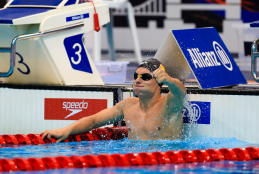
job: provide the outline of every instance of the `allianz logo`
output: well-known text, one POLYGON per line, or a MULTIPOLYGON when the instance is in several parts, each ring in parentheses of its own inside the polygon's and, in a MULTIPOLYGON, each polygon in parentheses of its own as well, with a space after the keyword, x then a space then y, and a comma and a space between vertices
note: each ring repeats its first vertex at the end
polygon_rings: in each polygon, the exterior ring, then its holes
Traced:
POLYGON ((190 122, 197 122, 201 116, 201 110, 199 106, 200 105, 195 104, 191 104, 190 110, 186 108, 185 107, 182 111, 182 116, 184 117, 188 117, 190 120, 190 122))
POLYGON ((191 57, 193 65, 194 63, 196 70, 197 68, 212 67, 223 66, 230 71, 234 70, 231 62, 227 54, 221 46, 220 44, 215 41, 213 41, 213 45, 214 51, 199 52, 201 51, 197 48, 195 48, 187 49, 191 57), (219 58, 219 62, 218 60, 219 58))

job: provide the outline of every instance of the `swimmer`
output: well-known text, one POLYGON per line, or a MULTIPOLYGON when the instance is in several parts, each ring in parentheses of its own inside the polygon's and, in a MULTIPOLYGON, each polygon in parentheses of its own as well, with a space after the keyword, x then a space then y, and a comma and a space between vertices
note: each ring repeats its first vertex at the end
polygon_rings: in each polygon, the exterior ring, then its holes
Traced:
POLYGON ((152 58, 143 61, 139 66, 134 74, 133 89, 137 97, 130 97, 123 100, 111 108, 105 109, 91 116, 82 118, 68 126, 60 129, 48 130, 41 132, 42 138, 46 137, 50 139, 51 137, 56 138, 58 143, 64 140, 70 135, 77 134, 91 131, 93 129, 122 120, 124 117, 128 131, 128 138, 135 140, 157 140, 161 139, 172 140, 181 138, 183 123, 181 112, 184 107, 183 103, 186 93, 186 89, 179 79, 170 77, 166 72, 162 64, 156 59, 152 58), (163 84, 167 85, 170 91, 165 95, 161 95, 161 88, 163 84))

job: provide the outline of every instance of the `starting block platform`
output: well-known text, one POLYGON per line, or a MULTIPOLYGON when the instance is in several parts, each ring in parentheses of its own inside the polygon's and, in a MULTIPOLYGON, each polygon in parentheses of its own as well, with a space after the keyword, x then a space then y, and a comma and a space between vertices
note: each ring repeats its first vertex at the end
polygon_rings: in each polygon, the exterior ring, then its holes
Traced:
POLYGON ((83 41, 83 35, 97 28, 96 24, 103 25, 110 21, 108 5, 98 1, 81 3, 77 0, 46 0, 42 1, 28 0, 10 0, 3 9, 0 9, 0 76, 3 83, 18 84, 64 85, 102 85, 104 84, 85 47, 83 41), (97 14, 99 18, 95 18, 97 14))

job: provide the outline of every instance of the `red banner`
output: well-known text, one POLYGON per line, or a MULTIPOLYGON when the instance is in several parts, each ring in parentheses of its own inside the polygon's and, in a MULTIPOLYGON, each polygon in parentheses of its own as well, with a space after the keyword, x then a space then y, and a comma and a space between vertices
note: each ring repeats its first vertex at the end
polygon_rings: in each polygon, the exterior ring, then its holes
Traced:
POLYGON ((44 119, 47 120, 77 120, 83 117, 90 116, 97 113, 102 110, 107 108, 107 99, 75 99, 55 98, 45 98, 45 108, 44 119))

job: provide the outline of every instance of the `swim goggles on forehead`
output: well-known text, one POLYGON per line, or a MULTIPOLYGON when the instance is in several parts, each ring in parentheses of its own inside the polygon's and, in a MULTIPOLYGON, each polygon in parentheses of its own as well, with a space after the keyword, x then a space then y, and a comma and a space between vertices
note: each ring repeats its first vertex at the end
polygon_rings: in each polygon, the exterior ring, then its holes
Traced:
POLYGON ((152 79, 154 77, 148 73, 140 74, 134 73, 134 80, 135 80, 139 77, 141 77, 144 81, 148 81, 152 79))

